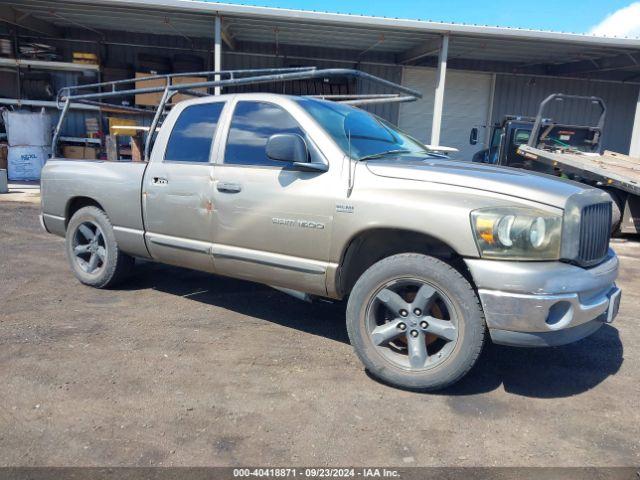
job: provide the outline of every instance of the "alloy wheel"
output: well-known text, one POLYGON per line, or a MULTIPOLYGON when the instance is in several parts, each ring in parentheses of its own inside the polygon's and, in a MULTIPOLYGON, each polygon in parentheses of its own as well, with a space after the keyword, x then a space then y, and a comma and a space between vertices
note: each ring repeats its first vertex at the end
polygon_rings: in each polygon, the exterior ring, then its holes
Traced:
POLYGON ((389 282, 376 291, 369 302, 366 315, 366 324, 370 339, 375 347, 385 359, 400 368, 413 371, 430 369, 443 362, 452 354, 459 337, 458 318, 452 303, 444 291, 434 285, 420 279, 404 278, 389 282))
POLYGON ((72 251, 76 264, 85 272, 89 274, 97 274, 105 266, 107 253, 104 234, 98 224, 91 221, 87 221, 80 224, 77 228, 73 238, 72 247, 72 251))

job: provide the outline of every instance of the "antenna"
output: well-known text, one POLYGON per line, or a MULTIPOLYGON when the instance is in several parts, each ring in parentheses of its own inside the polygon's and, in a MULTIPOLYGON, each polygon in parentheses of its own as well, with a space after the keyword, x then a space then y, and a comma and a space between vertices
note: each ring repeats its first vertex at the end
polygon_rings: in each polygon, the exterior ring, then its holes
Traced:
POLYGON ((351 195, 354 185, 355 181, 355 166, 352 173, 352 165, 353 161, 352 157, 351 138, 351 131, 349 128, 348 133, 348 167, 349 171, 348 180, 348 185, 347 198, 351 195))

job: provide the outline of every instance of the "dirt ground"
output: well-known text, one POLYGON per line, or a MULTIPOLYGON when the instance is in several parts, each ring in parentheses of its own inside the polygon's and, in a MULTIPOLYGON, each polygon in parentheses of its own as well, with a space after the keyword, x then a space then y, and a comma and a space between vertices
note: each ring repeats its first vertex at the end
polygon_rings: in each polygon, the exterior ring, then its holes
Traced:
POLYGON ((40 231, 35 203, 0 202, 0 466, 111 466, 248 465, 309 466, 443 466, 628 466, 640 464, 640 243, 615 242, 622 264, 620 283, 624 291, 620 315, 612 326, 605 326, 588 339, 560 348, 528 350, 488 345, 477 367, 461 383, 440 394, 417 394, 389 388, 369 378, 347 343, 343 305, 306 304, 266 287, 151 263, 139 264, 133 277, 118 290, 100 291, 79 285, 66 265, 62 240, 40 231))

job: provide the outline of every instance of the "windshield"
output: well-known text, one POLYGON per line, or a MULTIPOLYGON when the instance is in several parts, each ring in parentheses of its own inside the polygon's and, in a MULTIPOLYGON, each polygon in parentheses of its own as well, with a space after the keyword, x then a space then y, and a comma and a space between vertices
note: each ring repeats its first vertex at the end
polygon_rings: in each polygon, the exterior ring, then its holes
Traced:
POLYGON ((350 153, 352 158, 359 160, 393 154, 411 153, 416 154, 429 154, 428 150, 423 145, 380 118, 359 109, 347 105, 308 98, 296 99, 300 105, 323 127, 345 153, 350 153))

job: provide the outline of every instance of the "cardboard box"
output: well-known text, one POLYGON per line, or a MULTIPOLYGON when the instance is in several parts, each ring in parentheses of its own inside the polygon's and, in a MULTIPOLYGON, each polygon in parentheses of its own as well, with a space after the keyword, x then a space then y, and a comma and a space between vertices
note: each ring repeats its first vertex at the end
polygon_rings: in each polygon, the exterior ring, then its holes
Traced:
MULTIPOLYGON (((162 91, 157 93, 137 94, 135 96, 135 103, 139 106, 157 106, 160 102, 162 98, 162 91)), ((161 78, 152 80, 140 81, 135 81, 135 88, 138 89, 145 88, 162 87, 166 86, 166 80, 161 78)), ((137 72, 135 76, 136 79, 152 76, 152 73, 143 73, 137 72)))
MULTIPOLYGON (((161 100, 163 94, 161 91, 156 93, 136 94, 135 99, 136 106, 158 106, 161 100)), ((166 80, 161 78, 157 79, 142 81, 136 81, 135 86, 136 89, 143 88, 166 87, 166 80)), ((202 82, 208 80, 204 77, 178 77, 173 79, 173 84, 175 85, 202 82)), ((180 93, 178 93, 172 98, 171 103, 174 104, 186 99, 193 98, 192 96, 180 93)), ((150 76, 153 74, 136 72, 136 77, 138 79, 150 76)), ((195 89, 193 90, 207 93, 207 87, 195 89)))
POLYGON ((97 148, 92 146, 88 146, 65 145, 62 149, 64 158, 71 159, 97 159, 97 148))
MULTIPOLYGON (((173 85, 196 83, 208 81, 206 77, 178 77, 173 79, 173 85)), ((175 104, 181 101, 191 99, 195 97, 187 94, 177 93, 172 99, 171 103, 175 104)), ((206 93, 207 91, 207 87, 193 89, 194 91, 206 93)))
POLYGON ((99 64, 97 54, 93 53, 83 52, 73 52, 73 63, 97 65, 99 64))

